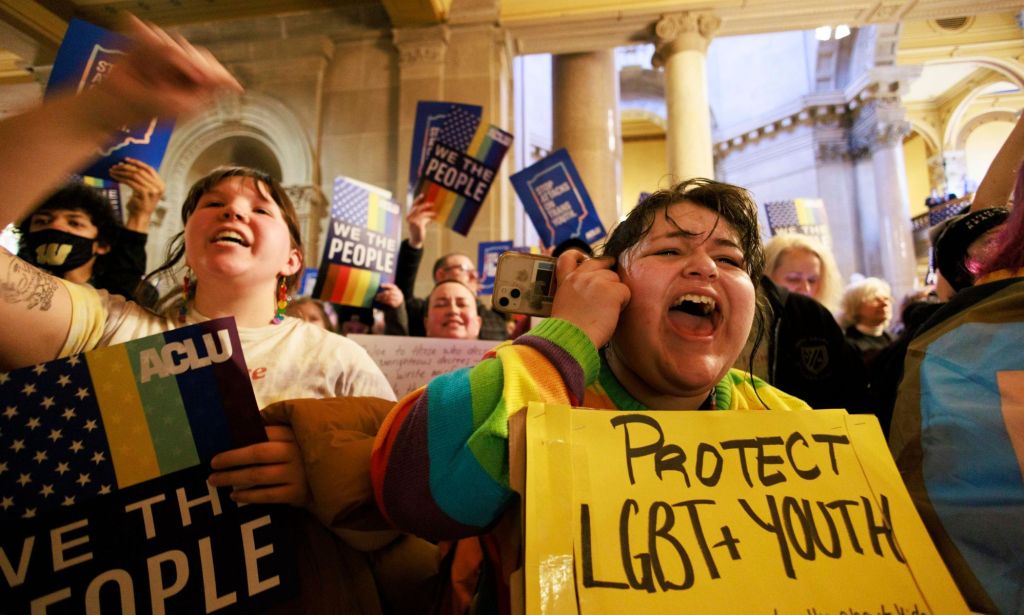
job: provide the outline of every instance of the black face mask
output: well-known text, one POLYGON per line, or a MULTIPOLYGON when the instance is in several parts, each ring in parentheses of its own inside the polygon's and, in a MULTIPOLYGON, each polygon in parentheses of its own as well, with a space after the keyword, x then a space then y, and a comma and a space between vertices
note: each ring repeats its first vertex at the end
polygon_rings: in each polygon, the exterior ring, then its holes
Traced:
POLYGON ((55 229, 47 229, 33 232, 26 235, 26 248, 20 256, 29 262, 56 275, 60 276, 85 264, 94 256, 93 247, 97 240, 82 237, 55 229))

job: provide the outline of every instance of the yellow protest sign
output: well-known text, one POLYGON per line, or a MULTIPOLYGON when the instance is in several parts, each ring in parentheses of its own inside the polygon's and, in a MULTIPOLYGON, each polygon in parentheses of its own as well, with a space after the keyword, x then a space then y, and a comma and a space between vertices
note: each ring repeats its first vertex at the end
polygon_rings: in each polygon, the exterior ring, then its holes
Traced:
POLYGON ((900 478, 874 417, 835 411, 793 412, 612 412, 531 403, 526 420, 525 570, 526 612, 546 615, 620 613, 762 613, 774 615, 916 615, 969 612, 928 536, 900 478))

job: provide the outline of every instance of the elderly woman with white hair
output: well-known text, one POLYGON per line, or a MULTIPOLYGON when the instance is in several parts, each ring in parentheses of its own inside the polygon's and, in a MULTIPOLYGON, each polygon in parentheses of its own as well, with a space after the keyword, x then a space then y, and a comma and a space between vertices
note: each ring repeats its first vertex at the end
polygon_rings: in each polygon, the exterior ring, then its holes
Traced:
POLYGON ((886 329, 892 320, 892 298, 890 285, 884 280, 872 276, 850 285, 843 294, 841 322, 844 326, 847 339, 860 350, 866 364, 870 364, 873 358, 882 350, 892 343, 893 339, 886 329))

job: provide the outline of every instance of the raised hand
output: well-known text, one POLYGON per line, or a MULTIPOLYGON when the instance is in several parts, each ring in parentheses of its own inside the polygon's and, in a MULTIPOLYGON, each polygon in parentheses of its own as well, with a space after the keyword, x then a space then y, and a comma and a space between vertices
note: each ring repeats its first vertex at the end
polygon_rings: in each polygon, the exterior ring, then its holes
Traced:
POLYGON ((4 187, 4 197, 0 204, 0 227, 24 216, 70 174, 81 170, 126 126, 140 125, 154 117, 171 117, 195 112, 222 91, 241 91, 241 86, 212 55, 137 19, 130 18, 128 30, 135 42, 133 49, 119 60, 111 75, 94 87, 78 95, 67 93, 49 98, 41 105, 24 113, 0 120, 0 143, 19 145, 0 149, 0 182, 4 187))
POLYGON ((132 196, 126 204, 126 208, 128 216, 125 227, 131 230, 144 233, 148 231, 149 222, 155 209, 165 190, 165 183, 155 169, 142 161, 127 157, 122 161, 110 167, 110 175, 114 180, 127 185, 132 189, 132 196))
POLYGON ((375 301, 391 308, 399 308, 404 302, 404 294, 395 284, 387 283, 383 283, 375 297, 375 301))
POLYGON ((592 341, 597 348, 604 346, 611 338, 616 328, 620 314, 630 300, 630 290, 612 269, 614 258, 597 258, 587 259, 583 253, 575 250, 569 250, 559 257, 556 267, 556 277, 557 283, 551 316, 571 322, 583 331, 592 341))
POLYGON ((409 230, 409 243, 411 247, 418 249, 423 247, 425 235, 425 231, 427 224, 436 219, 437 214, 434 203, 426 199, 425 195, 420 195, 414 201, 406 217, 409 230))
POLYGON ((127 34, 134 40, 135 46, 117 65, 111 76, 93 90, 105 96, 106 108, 96 110, 98 120, 106 120, 110 128, 141 123, 153 117, 174 117, 194 112, 208 103, 213 96, 222 91, 242 91, 241 84, 205 49, 195 47, 180 36, 172 36, 156 26, 129 15, 126 25, 127 34))

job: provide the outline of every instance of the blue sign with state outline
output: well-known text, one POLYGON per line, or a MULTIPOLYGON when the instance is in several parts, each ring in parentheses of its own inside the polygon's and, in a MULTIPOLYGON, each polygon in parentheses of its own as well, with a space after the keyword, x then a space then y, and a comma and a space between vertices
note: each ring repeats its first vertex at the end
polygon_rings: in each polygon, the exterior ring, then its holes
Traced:
MULTIPOLYGON (((57 54, 46 91, 46 96, 69 91, 80 93, 100 83, 116 70, 117 64, 130 47, 131 41, 126 37, 78 19, 72 19, 57 54)), ((153 118, 142 126, 123 126, 117 137, 106 146, 97 150, 98 159, 88 168, 81 170, 81 175, 108 180, 112 179, 109 174, 109 168, 126 157, 136 158, 159 170, 175 122, 170 119, 153 118)))
POLYGON ((510 179, 527 213, 546 247, 554 247, 566 239, 578 237, 590 244, 604 237, 606 233, 589 195, 566 149, 559 149, 547 157, 511 176, 510 179))
POLYGON ((497 262, 498 258, 503 252, 513 250, 513 241, 483 242, 479 243, 477 263, 480 285, 479 295, 492 295, 495 281, 497 262))

